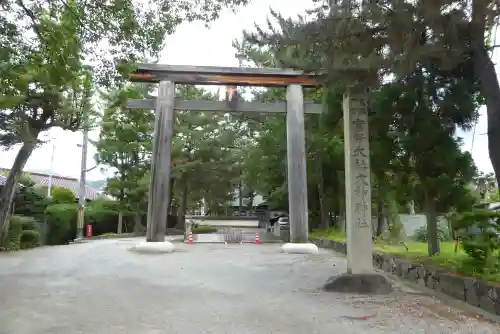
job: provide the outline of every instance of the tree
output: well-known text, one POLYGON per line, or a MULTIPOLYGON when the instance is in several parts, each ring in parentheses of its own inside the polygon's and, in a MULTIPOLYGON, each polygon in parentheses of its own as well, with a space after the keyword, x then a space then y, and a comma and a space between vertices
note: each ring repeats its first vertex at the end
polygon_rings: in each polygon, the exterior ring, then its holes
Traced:
MULTIPOLYGON (((154 115, 151 110, 130 109, 126 108, 127 99, 144 98, 148 90, 145 86, 131 85, 107 95, 110 106, 104 112, 100 130, 99 139, 94 143, 97 152, 95 158, 97 164, 108 166, 114 173, 114 177, 109 179, 105 190, 120 201, 121 211, 130 210, 136 213, 136 233, 140 227, 141 216, 146 210, 147 187, 143 181, 149 171, 151 157, 154 115)), ((120 212, 118 231, 121 232, 122 215, 120 212)))
MULTIPOLYGON (((308 203, 311 214, 311 226, 317 226, 318 221, 324 228, 330 225, 332 217, 339 218, 344 210, 343 206, 343 177, 344 163, 341 119, 342 115, 342 92, 338 87, 332 86, 320 90, 314 89, 305 91, 305 99, 323 103, 326 111, 321 115, 306 115, 306 139, 308 182, 308 203)), ((253 139, 249 143, 251 148, 245 163, 246 177, 256 191, 264 195, 270 207, 287 211, 288 205, 288 192, 286 180, 286 128, 283 116, 265 116, 249 116, 242 118, 252 131, 251 135, 253 139)), ((291 60, 286 57, 281 57, 274 45, 267 45, 263 47, 244 39, 233 43, 236 50, 236 55, 243 65, 262 67, 287 67, 291 60)), ((254 99, 260 102, 266 102, 286 99, 284 89, 268 89, 264 91, 254 91, 254 99)))
POLYGON ((23 167, 38 143, 38 135, 54 126, 75 131, 81 126, 82 112, 89 109, 92 90, 92 75, 88 68, 84 67, 81 62, 81 45, 75 34, 75 20, 68 10, 62 11, 58 23, 47 14, 41 15, 35 29, 46 42, 37 48, 16 36, 17 43, 1 55, 10 58, 2 60, 6 65, 2 70, 0 104, 1 109, 0 116, 0 145, 10 147, 18 143, 23 144, 10 171, 5 186, 0 194, 0 240, 8 230, 8 212, 14 196, 14 185, 19 181, 23 167))
POLYGON ((500 178, 500 95, 500 88, 493 62, 489 54, 496 45, 491 45, 489 38, 495 33, 500 12, 500 8, 495 1, 476 0, 468 1, 397 1, 356 2, 349 0, 341 0, 311 10, 312 19, 286 19, 276 13, 272 13, 278 22, 278 27, 270 32, 259 29, 256 34, 247 34, 249 40, 276 49, 284 57, 297 59, 294 65, 309 71, 326 70, 328 82, 342 80, 348 83, 379 85, 381 76, 392 75, 396 79, 412 74, 424 64, 434 63, 434 67, 441 72, 441 76, 461 81, 474 82, 484 97, 487 105, 489 149, 490 157, 498 182, 500 178))
POLYGON ((462 189, 471 178, 475 171, 470 156, 462 154, 454 137, 456 127, 469 128, 476 119, 478 106, 481 101, 478 91, 478 82, 472 74, 470 57, 452 60, 452 66, 444 66, 445 55, 443 43, 447 43, 442 27, 433 35, 427 30, 435 24, 425 13, 416 9, 414 5, 403 2, 396 4, 364 3, 359 7, 352 2, 342 1, 336 5, 322 7, 314 11, 316 18, 311 21, 285 19, 274 13, 279 28, 266 31, 257 28, 257 33, 245 35, 247 42, 273 49, 280 61, 290 67, 325 73, 325 84, 344 88, 350 85, 370 85, 377 94, 382 94, 370 120, 370 126, 380 143, 376 143, 372 158, 379 199, 384 198, 384 192, 402 191, 407 202, 412 203, 418 194, 418 185, 422 186, 420 203, 428 218, 430 256, 438 252, 436 225, 436 206, 442 196, 441 191, 455 184, 462 189), (398 180, 400 184, 412 185, 397 189, 386 185, 398 180), (391 8, 387 18, 381 15, 386 5, 391 8), (400 170, 389 173, 383 170, 392 165, 400 170), (379 117, 378 113, 385 113, 387 117, 379 117), (408 39, 413 42, 407 48, 408 39), (391 73, 392 78, 383 77, 391 73), (406 179, 414 182, 400 182, 406 179))
MULTIPOLYGON (((92 3, 83 0, 53 1, 2 0, 0 15, 0 58, 3 64, 0 74, 0 145, 10 147, 21 142, 22 146, 0 196, 0 241, 8 229, 8 209, 12 203, 14 186, 19 179, 20 173, 31 153, 38 143, 38 135, 54 126, 73 131, 80 129, 91 110, 91 98, 95 84, 108 86, 118 82, 114 62, 120 60, 133 61, 140 58, 156 58, 162 47, 166 35, 172 33, 177 25, 183 21, 201 19, 207 22, 216 18, 223 6, 234 8, 239 5, 245 4, 247 0, 209 0, 199 4, 196 0, 159 1, 149 6, 135 5, 131 0, 106 3, 102 2, 92 3)), ((128 68, 120 67, 122 71, 128 68)))
MULTIPOLYGON (((235 144, 237 133, 235 123, 230 116, 218 113, 193 112, 187 110, 176 112, 175 133, 173 145, 173 176, 175 180, 175 203, 178 210, 176 215, 180 218, 178 225, 183 227, 185 214, 188 207, 188 202, 197 203, 204 199, 212 211, 220 211, 233 197, 236 180, 239 174, 239 169, 237 164, 239 151, 235 144)), ((190 86, 179 86, 177 92, 178 98, 200 100, 218 100, 218 96, 201 89, 190 86)))

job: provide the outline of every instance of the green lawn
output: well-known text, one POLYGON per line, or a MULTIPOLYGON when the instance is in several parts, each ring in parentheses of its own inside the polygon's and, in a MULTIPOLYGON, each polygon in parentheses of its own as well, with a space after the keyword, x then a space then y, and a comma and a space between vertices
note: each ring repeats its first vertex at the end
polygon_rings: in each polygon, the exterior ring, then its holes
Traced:
MULTIPOLYGON (((464 275, 473 276, 478 276, 492 282, 500 282, 500 274, 487 274, 479 275, 469 266, 465 265, 465 261, 468 257, 459 246, 458 253, 455 253, 455 242, 451 241, 440 243, 441 253, 438 255, 429 257, 428 252, 427 243, 411 241, 405 242, 408 248, 408 252, 403 244, 389 244, 378 241, 374 245, 375 250, 383 253, 390 254, 396 257, 411 260, 411 262, 419 263, 437 266, 450 271, 464 275)), ((344 233, 332 229, 328 230, 320 230, 314 231, 309 235, 313 238, 326 238, 341 242, 345 242, 346 238, 344 233)))

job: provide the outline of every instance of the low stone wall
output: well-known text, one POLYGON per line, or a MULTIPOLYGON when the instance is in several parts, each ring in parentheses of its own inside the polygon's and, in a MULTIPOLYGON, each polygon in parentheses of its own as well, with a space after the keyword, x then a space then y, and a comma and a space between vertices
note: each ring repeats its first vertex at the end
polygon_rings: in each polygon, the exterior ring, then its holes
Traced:
MULTIPOLYGON (((452 297, 466 302, 472 305, 494 314, 500 315, 500 285, 494 285, 483 280, 470 277, 465 277, 450 273, 442 269, 409 262, 408 260, 397 258, 388 254, 373 252, 373 267, 384 271, 408 280, 418 285, 439 291, 452 297)), ((328 249, 332 249, 339 253, 346 254, 346 244, 341 242, 325 239, 312 239, 311 241, 319 247, 328 249)))

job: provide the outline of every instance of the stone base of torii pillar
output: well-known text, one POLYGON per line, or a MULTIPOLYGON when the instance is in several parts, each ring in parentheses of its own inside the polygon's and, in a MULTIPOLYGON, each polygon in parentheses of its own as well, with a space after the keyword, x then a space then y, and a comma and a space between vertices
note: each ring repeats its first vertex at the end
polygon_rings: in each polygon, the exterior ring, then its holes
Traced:
POLYGON ((318 251, 318 247, 314 244, 310 243, 285 243, 281 248, 282 252, 286 253, 295 254, 317 254, 319 250, 318 251))
POLYGON ((172 243, 168 241, 158 242, 145 242, 147 241, 136 244, 133 248, 133 250, 139 253, 147 253, 152 254, 152 253, 156 254, 171 253, 175 251, 175 247, 172 243))
POLYGON ((388 294, 392 292, 392 286, 385 276, 376 272, 371 273, 355 274, 346 273, 336 276, 331 277, 324 286, 324 290, 330 292, 354 293, 357 294, 388 294))

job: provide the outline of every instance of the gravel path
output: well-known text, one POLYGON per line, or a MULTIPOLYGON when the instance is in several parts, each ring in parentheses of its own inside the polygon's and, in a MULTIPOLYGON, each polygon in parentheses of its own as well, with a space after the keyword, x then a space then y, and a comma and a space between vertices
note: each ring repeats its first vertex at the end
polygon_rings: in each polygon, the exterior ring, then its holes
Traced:
POLYGON ((0 334, 77 334, 196 334, 200 333, 229 334, 256 334, 279 333, 293 334, 428 333, 500 333, 500 327, 479 316, 462 312, 431 297, 400 287, 389 297, 373 297, 346 295, 322 292, 320 288, 328 277, 345 270, 345 259, 329 251, 322 251, 317 255, 293 255, 279 253, 279 245, 231 245, 227 248, 216 244, 179 245, 177 253, 161 255, 138 254, 129 250, 139 239, 110 239, 66 246, 49 247, 9 254, 0 254, 0 334))

